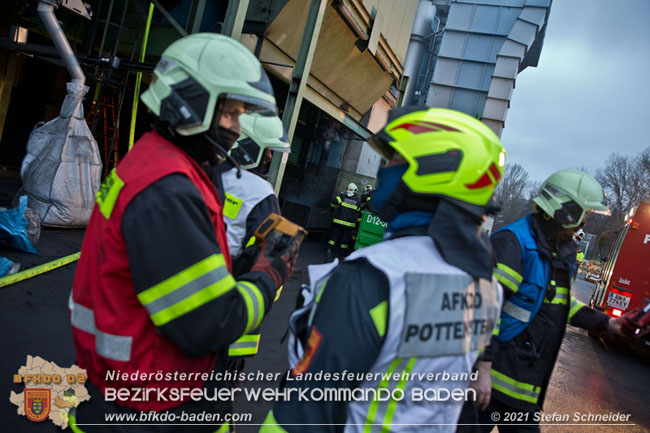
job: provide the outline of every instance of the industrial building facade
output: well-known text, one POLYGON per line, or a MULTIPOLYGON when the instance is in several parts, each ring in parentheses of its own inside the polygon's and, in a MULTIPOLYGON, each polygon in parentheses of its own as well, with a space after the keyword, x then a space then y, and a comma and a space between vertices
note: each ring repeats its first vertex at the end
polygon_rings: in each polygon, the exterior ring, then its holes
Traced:
POLYGON ((527 67, 538 65, 552 0, 424 0, 420 2, 407 58, 405 75, 410 76, 406 100, 410 103, 423 103, 427 105, 452 108, 480 118, 500 136, 504 126, 517 75, 527 67))
MULTIPOLYGON (((138 102, 140 84, 145 89, 157 60, 166 46, 183 35, 200 31, 217 31, 239 39, 260 59, 271 78, 292 144, 292 154, 275 156, 270 174, 287 217, 311 229, 326 229, 329 222, 329 201, 349 183, 374 184, 381 159, 364 140, 382 126, 391 107, 414 104, 453 108, 479 118, 501 135, 518 72, 538 62, 552 0, 231 0, 223 3, 200 0, 89 0, 92 16, 90 20, 59 6, 56 13, 86 75, 89 88, 84 105, 86 119, 99 146, 106 173, 149 126, 147 111, 138 102)), ((0 96, 0 145, 3 149, 0 165, 17 167, 25 154, 25 142, 35 123, 56 117, 69 78, 35 12, 36 0, 29 3, 13 0, 3 3, 2 29, 9 37, 0 39, 0 96)), ((67 0, 81 9, 80 1, 67 0)))

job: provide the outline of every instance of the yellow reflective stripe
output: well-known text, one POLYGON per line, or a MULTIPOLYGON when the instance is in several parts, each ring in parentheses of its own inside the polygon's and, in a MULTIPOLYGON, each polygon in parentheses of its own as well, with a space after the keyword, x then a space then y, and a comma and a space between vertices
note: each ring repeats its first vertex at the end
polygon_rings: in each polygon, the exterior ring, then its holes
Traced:
POLYGON ((518 392, 512 390, 494 381, 492 383, 492 388, 512 397, 519 400, 523 400, 532 403, 537 403, 538 398, 522 394, 518 392))
POLYGON ((495 328, 493 330, 492 335, 497 336, 499 335, 500 330, 501 318, 499 317, 496 324, 495 328))
POLYGON ((138 294, 138 298, 142 304, 148 304, 205 274, 206 274, 222 266, 226 266, 225 258, 220 254, 213 254, 163 281, 138 294))
POLYGON ((247 243, 246 243, 245 247, 247 247, 251 246, 255 243, 256 239, 255 236, 251 236, 251 237, 247 243))
POLYGON ((500 282, 504 285, 509 288, 514 292, 518 291, 519 286, 523 280, 523 278, 520 274, 513 270, 509 267, 501 263, 497 263, 497 268, 493 272, 493 276, 500 282))
POLYGON ((149 312, 151 318, 156 326, 161 326, 178 317, 189 312, 226 293, 235 287, 235 281, 225 265, 225 260, 222 254, 214 254, 137 295, 138 299, 149 312))
POLYGON ((221 425, 222 426, 213 433, 227 433, 231 431, 230 426, 230 422, 225 422, 225 423, 221 425))
POLYGON ((116 169, 113 169, 102 185, 97 193, 96 200, 100 211, 105 218, 109 219, 119 194, 125 184, 116 173, 116 169))
POLYGON ((503 263, 497 263, 497 269, 501 270, 507 274, 513 277, 514 281, 518 283, 519 285, 523 281, 523 277, 517 272, 503 263))
POLYGON ((337 195, 336 199, 339 204, 343 203, 342 202, 342 200, 339 195, 338 197, 337 195))
POLYGON ((387 301, 383 301, 374 307, 370 310, 370 314, 373 321, 377 330, 379 336, 384 338, 386 331, 387 323, 388 305, 387 301))
POLYGON ((249 331, 258 327, 262 321, 264 310, 264 301, 263 296, 259 289, 253 284, 247 281, 241 281, 237 283, 237 288, 245 303, 247 310, 247 325, 244 334, 250 333, 249 331))
POLYGON ((323 284, 319 292, 316 297, 316 303, 319 303, 322 297, 324 292, 327 285, 328 280, 326 280, 323 284))
POLYGON ((519 286, 512 282, 508 277, 501 274, 496 269, 493 273, 493 277, 494 277, 502 284, 507 287, 514 292, 518 291, 519 286))
POLYGON ((244 335, 237 340, 229 346, 228 352, 229 356, 239 356, 254 355, 258 352, 261 335, 259 333, 252 335, 244 335))
POLYGON ((522 382, 517 381, 493 369, 491 370, 492 382, 492 388, 497 390, 516 399, 517 399, 533 403, 537 403, 541 389, 539 386, 536 386, 522 382))
POLYGON ((243 201, 235 196, 225 191, 225 198, 223 206, 223 215, 228 218, 235 220, 241 208, 243 201))
POLYGON ((572 296, 571 299, 571 308, 570 308, 568 320, 571 321, 572 318, 581 308, 586 306, 586 305, 572 296))
MULTIPOLYGON (((385 418, 384 419, 382 428, 381 433, 389 433, 392 431, 391 426, 392 421, 397 405, 397 400, 391 399, 389 403, 385 418)), ((416 357, 411 357, 404 371, 406 374, 402 375, 396 389, 399 389, 403 391, 405 387, 406 379, 409 375, 417 359, 416 357)))
MULTIPOLYGON (((554 304, 564 304, 564 305, 568 304, 568 301, 569 289, 565 287, 557 287, 556 290, 556 294, 554 298, 552 299, 551 303, 554 304)), ((544 302, 548 302, 545 297, 544 302)))
POLYGON ((271 410, 265 419, 264 422, 259 431, 259 433, 288 433, 276 420, 274 417, 273 411, 271 410))
POLYGON ((86 433, 76 425, 76 418, 72 413, 68 413, 68 425, 71 429, 73 433, 86 433))
POLYGON ((331 240, 328 240, 328 244, 331 245, 335 245, 335 241, 331 240))
POLYGON ((281 286, 277 289, 276 294, 276 295, 273 301, 273 303, 277 302, 277 301, 280 297, 283 290, 283 286, 281 286))
POLYGON ((352 209, 356 211, 359 208, 355 205, 349 204, 345 202, 343 202, 340 204, 344 207, 352 209))
POLYGON ((334 218, 336 219, 333 219, 333 222, 338 224, 350 227, 355 227, 355 223, 351 222, 349 222, 338 219, 334 218))
MULTIPOLYGON (((372 430, 378 408, 379 408, 379 401, 375 399, 371 403, 368 414, 365 424, 363 433, 372 433, 372 430)), ((385 377, 381 382, 378 387, 378 389, 383 389, 387 388, 388 382, 392 376, 393 372, 400 363, 401 359, 396 357, 392 362, 387 371, 385 377)))

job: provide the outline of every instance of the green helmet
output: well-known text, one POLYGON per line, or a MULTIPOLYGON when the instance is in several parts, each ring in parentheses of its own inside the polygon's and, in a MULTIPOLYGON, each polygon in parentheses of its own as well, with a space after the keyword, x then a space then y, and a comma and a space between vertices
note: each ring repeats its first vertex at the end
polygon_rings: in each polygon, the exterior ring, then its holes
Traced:
POLYGON ((242 44, 229 37, 212 33, 198 33, 181 38, 165 49, 155 69, 151 85, 141 96, 143 103, 158 117, 169 124, 180 135, 188 136, 202 133, 211 129, 215 110, 219 98, 228 98, 244 101, 247 112, 256 112, 268 115, 276 115, 277 109, 272 86, 258 59, 242 44))
POLYGON ((290 152, 290 144, 284 127, 280 118, 276 116, 263 116, 256 114, 243 114, 239 119, 242 131, 239 140, 234 144, 229 153, 243 169, 252 169, 258 166, 266 149, 282 152, 290 152))
POLYGON ((578 170, 567 170, 558 171, 545 180, 538 196, 533 199, 534 203, 548 215, 565 228, 575 228, 583 225, 586 212, 593 212, 610 215, 607 200, 601 186, 593 177, 586 173, 578 170))
POLYGON ((494 190, 503 175, 505 160, 505 151, 499 139, 491 129, 477 119, 455 110, 440 108, 412 107, 391 110, 387 125, 367 142, 384 158, 390 160, 397 151, 409 164, 401 179, 410 193, 421 197, 425 196, 439 197, 453 202, 475 215, 482 216, 491 202, 494 190))

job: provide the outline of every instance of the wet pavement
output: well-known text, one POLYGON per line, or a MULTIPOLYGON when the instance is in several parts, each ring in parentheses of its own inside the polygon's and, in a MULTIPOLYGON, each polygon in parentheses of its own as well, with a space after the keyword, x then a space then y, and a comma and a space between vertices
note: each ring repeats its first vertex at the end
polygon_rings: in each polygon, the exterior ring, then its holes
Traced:
MULTIPOLYGON (((608 432, 650 432, 650 364, 645 362, 629 349, 623 345, 590 337, 585 330, 569 326, 552 376, 543 412, 551 417, 547 424, 562 424, 542 426, 542 432, 574 432, 578 431, 603 433, 608 432), (623 423, 632 425, 621 426, 621 421, 589 421, 606 414, 629 419, 623 423), (570 421, 553 421, 553 417, 557 419, 568 415, 570 421), (602 425, 567 425, 583 422, 602 425)), ((579 278, 574 285, 574 296, 587 304, 594 285, 579 278)))

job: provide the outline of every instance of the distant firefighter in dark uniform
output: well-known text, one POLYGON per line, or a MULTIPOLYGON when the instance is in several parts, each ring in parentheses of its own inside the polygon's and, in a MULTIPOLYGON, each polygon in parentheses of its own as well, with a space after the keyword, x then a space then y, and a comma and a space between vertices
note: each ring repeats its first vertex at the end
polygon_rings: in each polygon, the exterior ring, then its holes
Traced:
POLYGON ((331 203, 331 207, 335 210, 330 229, 327 253, 327 260, 329 261, 334 257, 344 257, 350 252, 352 238, 355 232, 359 209, 360 200, 357 194, 358 189, 355 183, 350 183, 345 191, 336 196, 331 203))
POLYGON ((366 185, 364 193, 361 195, 361 199, 360 210, 367 210, 371 212, 376 213, 376 211, 371 201, 372 196, 374 192, 374 187, 371 185, 366 185))

